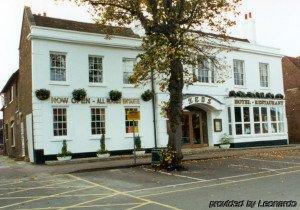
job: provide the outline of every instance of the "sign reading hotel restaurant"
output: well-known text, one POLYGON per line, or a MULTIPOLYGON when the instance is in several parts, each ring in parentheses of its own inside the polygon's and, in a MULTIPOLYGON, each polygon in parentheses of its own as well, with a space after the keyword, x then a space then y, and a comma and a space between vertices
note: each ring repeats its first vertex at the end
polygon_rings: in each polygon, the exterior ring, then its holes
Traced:
POLYGON ((247 105, 253 104, 258 105, 283 105, 284 103, 284 101, 282 100, 266 100, 260 99, 262 100, 257 99, 255 100, 241 99, 238 99, 234 100, 235 105, 236 104, 247 105))
POLYGON ((51 97, 50 99, 50 103, 57 104, 70 104, 68 103, 77 104, 140 104, 140 99, 134 98, 125 98, 121 99, 118 101, 111 101, 110 99, 106 98, 86 98, 79 102, 75 101, 74 99, 66 97, 51 97))

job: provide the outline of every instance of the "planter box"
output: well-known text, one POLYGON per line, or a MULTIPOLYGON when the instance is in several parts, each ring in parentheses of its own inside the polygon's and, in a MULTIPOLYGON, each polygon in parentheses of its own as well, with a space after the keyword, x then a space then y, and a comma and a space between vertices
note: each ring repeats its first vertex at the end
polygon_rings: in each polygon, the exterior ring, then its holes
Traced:
MULTIPOLYGON (((136 151, 136 156, 143 156, 145 153, 145 151, 136 151)), ((133 153, 134 155, 134 152, 133 153)))
POLYGON ((59 161, 63 161, 70 160, 72 159, 72 156, 66 156, 62 157, 57 157, 58 162, 59 161))
POLYGON ((110 154, 108 153, 104 153, 106 154, 97 154, 97 157, 101 159, 104 159, 110 157, 110 154))
POLYGON ((223 149, 229 149, 230 148, 230 144, 220 144, 219 147, 223 149))

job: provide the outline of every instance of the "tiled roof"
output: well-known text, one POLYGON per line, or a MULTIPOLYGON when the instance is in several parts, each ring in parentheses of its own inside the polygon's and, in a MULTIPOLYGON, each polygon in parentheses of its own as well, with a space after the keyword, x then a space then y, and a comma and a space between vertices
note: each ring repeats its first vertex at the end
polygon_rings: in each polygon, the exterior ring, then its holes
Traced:
POLYGON ((107 26, 102 26, 98 24, 81 22, 69 20, 55 18, 33 14, 34 21, 36 26, 37 26, 60 29, 77 31, 82 32, 94 33, 101 34, 106 34, 118 36, 137 38, 139 38, 139 36, 135 34, 134 33, 130 28, 123 27, 107 26))
POLYGON ((7 82, 1 91, 1 93, 7 92, 6 91, 11 85, 18 77, 19 73, 19 70, 16 71, 12 74, 7 82))

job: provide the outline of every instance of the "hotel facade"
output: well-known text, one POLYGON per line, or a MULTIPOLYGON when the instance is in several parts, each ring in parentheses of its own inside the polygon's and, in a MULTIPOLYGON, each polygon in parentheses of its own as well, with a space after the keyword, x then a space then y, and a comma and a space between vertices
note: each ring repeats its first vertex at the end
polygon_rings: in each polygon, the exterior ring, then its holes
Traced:
MULTIPOLYGON (((64 20, 31 14, 30 8, 26 7, 24 12, 19 52, 20 56, 19 70, 15 72, 2 90, 6 102, 2 109, 4 117, 4 140, 5 152, 11 157, 20 158, 24 157, 35 163, 38 158, 53 158, 60 152, 63 140, 67 140, 68 148, 74 155, 93 155, 99 150, 101 133, 105 132, 107 150, 114 152, 133 150, 133 122, 127 119, 128 110, 140 111, 140 120, 136 122, 135 133, 140 136, 143 148, 166 147, 168 139, 168 121, 161 113, 161 104, 169 98, 168 93, 161 92, 157 86, 154 87, 155 91, 154 99, 149 101, 142 100, 141 95, 152 86, 134 87, 128 81, 141 44, 141 38, 128 28, 118 28, 108 39, 104 31, 94 24, 64 20), (71 97, 74 89, 86 89, 87 97, 79 103, 71 97), (44 101, 37 98, 36 91, 42 89, 50 90, 50 97, 44 101), (110 100, 109 93, 112 89, 122 92, 122 98, 117 102, 110 100)), ((231 147, 237 147, 288 144, 287 128, 281 62, 281 55, 278 49, 258 45, 250 39, 242 39, 232 38, 232 50, 219 55, 230 66, 228 79, 223 83, 216 83, 216 70, 207 62, 193 70, 199 82, 184 88, 182 129, 183 133, 182 142, 184 147, 217 146, 223 135, 227 134, 232 137, 231 147)))

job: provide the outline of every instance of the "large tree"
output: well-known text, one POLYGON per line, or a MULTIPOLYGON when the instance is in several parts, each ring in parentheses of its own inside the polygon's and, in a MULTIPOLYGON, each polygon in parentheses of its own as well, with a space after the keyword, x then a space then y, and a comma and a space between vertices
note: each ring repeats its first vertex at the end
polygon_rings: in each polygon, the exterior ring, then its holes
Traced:
POLYGON ((146 33, 142 38, 141 53, 134 69, 134 74, 131 79, 137 84, 149 82, 151 76, 151 72, 155 74, 156 82, 159 85, 161 90, 169 92, 170 98, 167 104, 166 110, 170 128, 168 145, 171 150, 176 151, 174 159, 177 163, 182 158, 181 147, 181 139, 182 133, 181 126, 183 91, 184 84, 192 84, 195 78, 193 73, 190 69, 196 68, 199 63, 205 59, 210 59, 216 64, 215 54, 222 50, 220 39, 225 40, 226 38, 227 29, 235 23, 232 19, 236 13, 236 9, 240 0, 72 0, 81 5, 84 4, 90 5, 93 10, 95 16, 101 25, 127 26, 140 24, 146 33))

